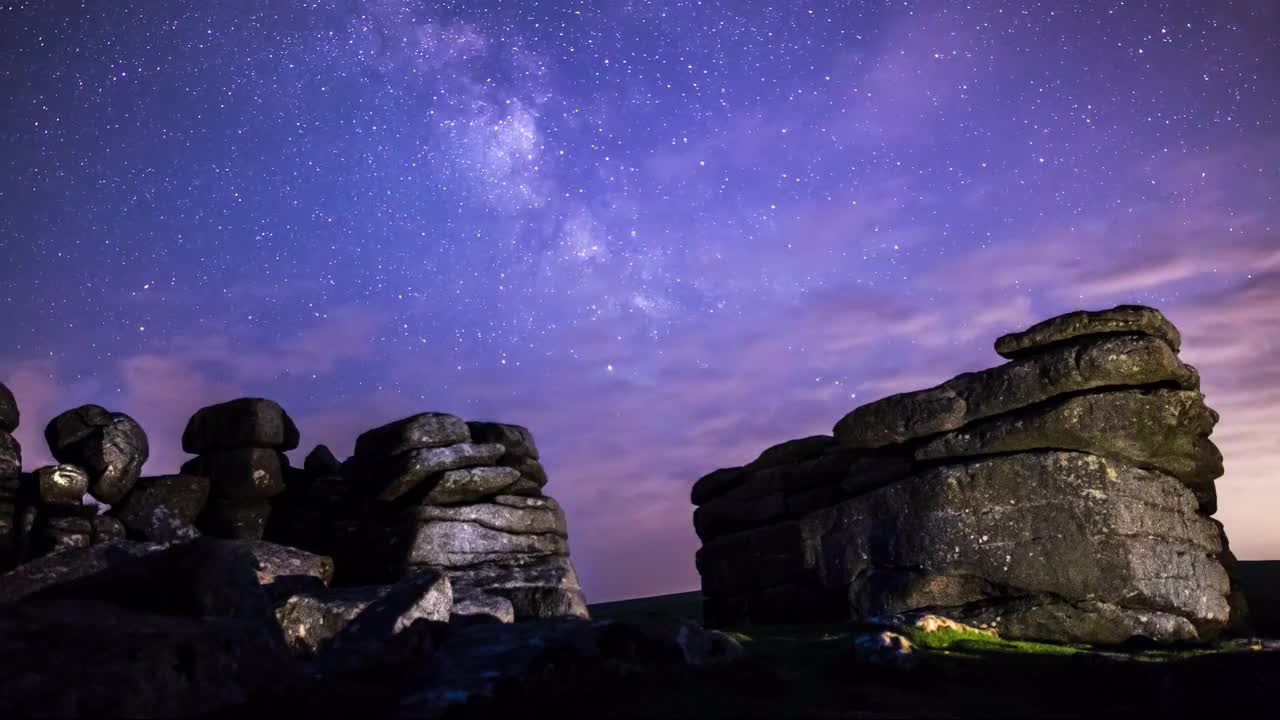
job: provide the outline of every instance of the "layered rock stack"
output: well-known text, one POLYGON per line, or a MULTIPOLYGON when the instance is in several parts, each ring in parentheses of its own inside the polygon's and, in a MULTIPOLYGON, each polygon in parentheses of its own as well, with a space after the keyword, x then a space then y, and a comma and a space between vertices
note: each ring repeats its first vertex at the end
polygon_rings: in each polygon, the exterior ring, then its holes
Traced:
POLYGON ((1222 474, 1222 456, 1208 438, 1219 416, 1204 404, 1197 371, 1177 358, 1181 336, 1157 310, 1140 306, 1121 306, 1108 311, 1070 313, 997 340, 996 351, 1010 361, 995 368, 958 376, 934 388, 887 397, 855 409, 836 424, 833 436, 806 438, 771 448, 748 466, 715 471, 694 485, 695 527, 704 544, 698 555, 708 621, 723 624, 875 616, 925 609, 995 630, 1007 637, 1108 644, 1139 636, 1165 641, 1208 639, 1243 621, 1244 608, 1227 573, 1233 561, 1215 511, 1214 479, 1222 474))
POLYGON ((424 413, 399 420, 361 434, 345 471, 371 500, 358 518, 346 522, 346 538, 338 543, 344 551, 359 555, 364 562, 339 562, 339 567, 358 568, 384 579, 429 567, 443 570, 453 583, 456 614, 488 614, 502 619, 586 615, 586 608, 569 555, 565 518, 556 502, 540 492, 547 479, 530 432, 524 427, 494 423, 467 423, 453 415, 424 413))
POLYGON ((297 447, 300 439, 296 425, 279 404, 263 398, 242 398, 200 409, 192 416, 182 435, 183 451, 199 455, 182 467, 183 474, 209 478, 208 502, 198 521, 199 530, 214 536, 235 539, 262 539, 271 508, 271 498, 283 492, 288 461, 283 452, 297 447))
POLYGON ((20 413, 15 399, 8 387, 0 382, 0 572, 8 569, 16 562, 18 498, 21 475, 21 446, 11 434, 19 427, 20 413))

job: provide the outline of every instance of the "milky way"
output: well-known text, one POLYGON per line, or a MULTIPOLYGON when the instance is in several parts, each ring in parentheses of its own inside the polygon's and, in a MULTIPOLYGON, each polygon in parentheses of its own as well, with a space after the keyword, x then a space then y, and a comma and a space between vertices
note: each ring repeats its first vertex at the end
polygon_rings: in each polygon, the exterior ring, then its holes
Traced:
POLYGON ((853 405, 997 363, 990 341, 1056 312, 1134 302, 1159 306, 1185 333, 1184 355, 1201 370, 1227 464, 1219 511, 1240 557, 1280 557, 1280 530, 1267 510, 1280 503, 1280 204, 1280 11, 1274 2, 1087 3, 955 2, 468 2, 273 0, 222 2, 20 2, 0 2, 0 167, 0 377, 19 397, 28 467, 48 458, 39 430, 56 412, 90 401, 136 416, 152 437, 151 474, 177 469, 183 422, 199 406, 245 394, 275 398, 299 421, 305 450, 322 441, 344 456, 361 430, 421 409, 525 424, 533 428, 570 524, 576 561, 591 600, 696 587, 688 486, 705 471, 747 461, 771 442, 825 431, 853 405))

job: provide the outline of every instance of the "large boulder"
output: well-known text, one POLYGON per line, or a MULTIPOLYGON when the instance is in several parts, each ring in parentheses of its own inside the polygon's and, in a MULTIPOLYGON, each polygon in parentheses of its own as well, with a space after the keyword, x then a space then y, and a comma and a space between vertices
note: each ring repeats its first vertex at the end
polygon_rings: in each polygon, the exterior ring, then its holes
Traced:
POLYGON ((495 595, 505 598, 511 603, 515 620, 563 617, 590 617, 573 564, 567 556, 551 555, 539 557, 524 555, 495 562, 445 569, 453 584, 455 594, 460 596, 476 593, 495 595))
POLYGON ((450 470, 493 464, 504 452, 505 448, 499 444, 474 444, 465 442, 443 447, 413 449, 395 456, 379 475, 383 477, 377 495, 378 500, 389 501, 397 499, 419 486, 428 477, 450 470))
POLYGON ((121 521, 130 533, 146 540, 163 543, 193 539, 199 534, 194 525, 208 502, 210 482, 207 477, 181 474, 140 478, 134 489, 123 501, 112 507, 111 513, 121 521))
POLYGON ((57 462, 81 466, 91 478, 90 493, 99 501, 109 504, 119 501, 131 490, 149 456, 149 444, 145 433, 139 424, 124 413, 112 413, 97 405, 86 405, 63 413, 53 419, 46 428, 45 437, 57 462))
POLYGON ((472 441, 466 423, 460 418, 445 413, 421 413, 392 422, 365 432, 356 439, 354 456, 364 459, 380 459, 400 454, 411 450, 442 447, 472 441))
POLYGON ((182 435, 182 447, 185 452, 198 454, 242 448, 262 448, 283 451, 295 449, 300 439, 297 427, 280 405, 273 401, 261 398, 241 398, 199 409, 189 421, 182 435))
POLYGON ((1085 336, 1122 333, 1147 335, 1164 341, 1175 353, 1180 350, 1181 339, 1179 331, 1157 309, 1135 305, 1122 305, 1105 311, 1077 311, 1045 320, 1024 331, 1005 335, 996 340, 995 349, 999 355, 1012 359, 1022 357, 1063 342, 1085 336))
POLYGON ((961 428, 970 422, 1024 408, 1060 395, 1107 387, 1171 386, 1186 390, 1198 390, 1199 377, 1193 367, 1183 364, 1165 341, 1143 335, 1107 335, 1083 337, 1047 348, 1043 352, 986 370, 962 374, 934 388, 890 396, 856 408, 837 423, 834 432, 842 446, 858 448, 876 448, 961 428))
POLYGON ((11 433, 17 429, 20 423, 20 412, 15 398, 12 392, 4 383, 0 383, 0 432, 11 433))

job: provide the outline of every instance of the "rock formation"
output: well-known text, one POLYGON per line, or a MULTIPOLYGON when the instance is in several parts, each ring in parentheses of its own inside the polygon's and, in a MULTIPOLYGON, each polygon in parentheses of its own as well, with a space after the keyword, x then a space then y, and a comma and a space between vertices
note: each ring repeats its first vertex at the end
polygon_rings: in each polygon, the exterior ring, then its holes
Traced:
POLYGON ((18 407, 12 392, 0 382, 0 572, 7 570, 16 562, 17 542, 18 500, 22 468, 21 450, 20 443, 10 434, 18 428, 20 417, 18 407))
POLYGON ((1221 454, 1208 438, 1219 416, 1204 404, 1197 371, 1177 358, 1181 338, 1175 328, 1155 309, 1125 305, 1108 311, 1071 313, 999 339, 995 349, 1011 361, 991 369, 963 374, 931 389, 894 395, 857 408, 836 423, 833 435, 796 439, 768 449, 747 466, 714 471, 693 486, 694 527, 704 543, 698 555, 708 622, 727 624, 849 617, 865 618, 927 610, 1000 631, 1004 637, 1109 644, 1140 636, 1162 641, 1209 639, 1244 622, 1244 605, 1229 576, 1233 563, 1221 525, 1210 518, 1216 505, 1213 480, 1223 474, 1221 454))

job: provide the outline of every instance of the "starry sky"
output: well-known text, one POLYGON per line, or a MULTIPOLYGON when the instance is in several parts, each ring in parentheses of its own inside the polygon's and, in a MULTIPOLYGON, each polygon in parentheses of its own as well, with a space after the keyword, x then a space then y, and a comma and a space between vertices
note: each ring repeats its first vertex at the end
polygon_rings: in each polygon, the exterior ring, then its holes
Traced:
POLYGON ((1155 2, 646 2, 350 0, 0 0, 0 378, 18 395, 27 467, 49 459, 40 431, 55 413, 91 401, 135 416, 151 436, 150 475, 178 469, 182 426, 197 407, 247 394, 276 398, 299 423, 305 452, 321 441, 345 457, 360 431, 420 410, 529 425, 569 519, 574 558, 590 601, 695 589, 689 485, 712 468, 746 463, 770 443, 825 432, 854 405, 996 364, 994 338, 1060 312, 1134 302, 1158 306, 1184 331, 1183 357, 1201 370, 1208 402, 1223 415, 1214 437, 1227 456, 1219 512, 1239 557, 1280 558, 1280 205, 1280 6, 1271 0, 1155 2))

